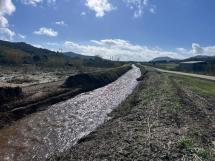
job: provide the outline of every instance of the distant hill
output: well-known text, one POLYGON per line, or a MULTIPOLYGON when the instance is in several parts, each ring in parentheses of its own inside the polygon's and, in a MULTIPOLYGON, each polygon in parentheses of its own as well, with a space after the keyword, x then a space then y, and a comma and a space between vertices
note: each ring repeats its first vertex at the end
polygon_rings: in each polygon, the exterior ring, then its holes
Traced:
POLYGON ((185 61, 200 61, 213 62, 211 61, 215 62, 215 56, 200 55, 199 55, 192 57, 182 60, 185 61))
POLYGON ((103 59, 99 57, 93 56, 86 56, 72 52, 61 53, 57 52, 51 51, 47 49, 38 48, 23 42, 12 42, 4 41, 0 40, 0 65, 22 65, 24 64, 41 66, 56 67, 72 66, 77 67, 83 66, 98 67, 112 67, 120 65, 124 63, 115 62, 108 60, 103 59))
POLYGON ((90 56, 79 54, 72 52, 64 52, 63 54, 68 56, 72 58, 76 58, 87 59, 91 59, 96 57, 94 56, 90 56))
POLYGON ((47 49, 38 48, 31 45, 27 44, 23 42, 17 42, 17 43, 5 41, 0 40, 0 64, 9 65, 31 64, 50 66, 63 66, 67 64, 71 61, 71 58, 62 54, 57 52, 51 51, 47 49))
POLYGON ((177 60, 170 57, 158 57, 156 58, 155 58, 149 62, 169 62, 175 60, 177 60))

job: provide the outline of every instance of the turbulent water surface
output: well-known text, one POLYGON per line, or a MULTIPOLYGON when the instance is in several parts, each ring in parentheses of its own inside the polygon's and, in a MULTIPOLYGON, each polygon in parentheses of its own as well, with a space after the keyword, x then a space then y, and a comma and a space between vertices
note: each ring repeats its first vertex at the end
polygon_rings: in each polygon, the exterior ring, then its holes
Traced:
POLYGON ((48 110, 36 113, 16 122, 11 126, 0 130, 0 160, 17 160, 21 161, 30 160, 37 160, 42 161, 54 154, 65 151, 77 142, 82 137, 90 133, 107 119, 107 114, 111 112, 115 108, 130 94, 137 84, 136 78, 140 77, 140 70, 134 66, 133 68, 114 82, 106 86, 87 93, 81 94, 69 100, 52 105, 48 110))

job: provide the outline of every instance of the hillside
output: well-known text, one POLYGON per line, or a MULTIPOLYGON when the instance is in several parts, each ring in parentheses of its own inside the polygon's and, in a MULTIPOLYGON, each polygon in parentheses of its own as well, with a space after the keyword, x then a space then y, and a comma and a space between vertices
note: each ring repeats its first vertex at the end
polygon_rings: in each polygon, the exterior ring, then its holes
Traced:
POLYGON ((64 52, 63 54, 68 56, 72 58, 76 58, 87 59, 92 59, 96 57, 94 56, 90 56, 79 54, 72 52, 64 52))
POLYGON ((8 66, 27 65, 32 65, 52 67, 61 67, 70 66, 80 68, 84 66, 97 67, 113 67, 121 65, 121 63, 115 62, 108 60, 103 59, 99 57, 93 56, 87 56, 71 52, 62 53, 51 51, 47 49, 38 48, 26 43, 22 42, 12 42, 4 41, 0 40, 0 65, 8 66))
POLYGON ((19 42, 15 43, 4 41, 0 41, 0 64, 5 65, 15 65, 28 64, 32 64, 48 66, 63 66, 68 64, 71 60, 71 58, 60 53, 51 51, 46 49, 38 48, 31 45, 27 44, 23 42, 19 42))
POLYGON ((169 57, 157 57, 150 61, 151 62, 169 62, 175 60, 176 60, 176 59, 169 57))
POLYGON ((210 56, 202 55, 199 55, 192 57, 182 60, 185 61, 202 61, 211 62, 215 62, 215 56, 210 56))

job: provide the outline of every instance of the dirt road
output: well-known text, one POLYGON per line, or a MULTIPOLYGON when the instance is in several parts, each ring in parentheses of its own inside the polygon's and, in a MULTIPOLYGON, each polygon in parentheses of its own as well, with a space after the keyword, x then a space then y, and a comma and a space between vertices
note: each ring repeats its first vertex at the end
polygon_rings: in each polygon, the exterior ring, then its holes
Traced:
POLYGON ((184 72, 170 71, 157 68, 154 68, 157 70, 161 72, 170 73, 182 75, 194 77, 199 78, 210 80, 215 81, 215 76, 210 76, 197 74, 187 73, 184 72))
POLYGON ((115 108, 131 93, 138 83, 136 80, 140 75, 140 69, 134 66, 133 68, 114 82, 108 85, 90 92, 84 93, 66 101, 55 104, 48 108, 47 110, 30 115, 23 119, 19 120, 11 126, 0 129, 0 160, 5 161, 9 160, 16 161, 35 160, 42 161, 46 159, 51 155, 63 152, 72 146, 82 137, 93 131, 107 119, 108 119, 107 114, 111 112, 115 108))

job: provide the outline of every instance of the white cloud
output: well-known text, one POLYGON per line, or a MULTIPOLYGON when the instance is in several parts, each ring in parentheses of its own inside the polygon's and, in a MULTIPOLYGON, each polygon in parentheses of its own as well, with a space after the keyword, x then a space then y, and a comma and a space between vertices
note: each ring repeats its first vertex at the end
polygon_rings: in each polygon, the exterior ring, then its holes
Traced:
POLYGON ((103 57, 103 58, 110 59, 108 58, 113 57, 116 59, 120 58, 119 59, 123 61, 131 60, 132 61, 145 61, 150 60, 155 57, 161 56, 180 57, 181 59, 181 55, 180 55, 176 52, 168 51, 164 51, 160 49, 156 48, 149 48, 146 46, 139 45, 133 44, 128 41, 120 39, 104 39, 106 40, 101 40, 99 41, 95 40, 91 40, 91 43, 90 43, 86 45, 75 43, 76 42, 66 41, 64 44, 66 48, 74 51, 80 53, 88 55, 99 55, 103 57))
POLYGON ((20 34, 17 35, 22 39, 25 39, 26 37, 26 35, 20 34))
POLYGON ((7 15, 11 15, 16 9, 12 1, 10 0, 0 0, 0 39, 9 41, 12 40, 15 35, 15 32, 10 30, 8 27, 9 27, 9 23, 5 16, 7 15))
POLYGON ((213 46, 204 47, 203 50, 206 56, 207 55, 214 56, 215 54, 215 45, 213 46))
POLYGON ((66 26, 67 24, 63 21, 56 21, 55 24, 57 25, 66 26))
POLYGON ((42 0, 21 0, 22 3, 26 5, 28 5, 37 6, 37 5, 42 3, 44 1, 42 0))
POLYGON ((56 0, 20 0, 23 4, 28 5, 34 6, 35 7, 39 5, 39 4, 43 4, 45 1, 48 5, 55 4, 56 0))
POLYGON ((93 56, 95 55, 99 55, 103 57, 104 58, 109 59, 113 57, 116 61, 119 57, 120 60, 125 61, 129 60, 134 61, 147 61, 152 59, 156 57, 167 56, 182 59, 194 56, 198 53, 193 51, 194 49, 198 51, 200 47, 201 49, 199 54, 203 55, 206 55, 215 56, 215 45, 213 46, 202 47, 198 44, 193 43, 192 48, 188 49, 182 48, 176 48, 175 50, 171 51, 167 51, 157 47, 155 48, 150 48, 146 46, 142 45, 134 44, 126 40, 118 39, 106 39, 102 40, 91 40, 89 43, 85 44, 76 43, 71 41, 67 41, 63 44, 67 50, 71 50, 75 52, 93 56))
POLYGON ((156 14, 156 7, 154 6, 155 7, 151 7, 149 10, 152 14, 156 14))
POLYGON ((10 15, 14 12, 16 8, 15 7, 12 1, 10 0, 0 0, 0 15, 6 15, 4 14, 10 15))
POLYGON ((0 16, 0 27, 3 28, 10 26, 9 25, 8 21, 4 16, 0 16))
POLYGON ((0 28, 0 39, 8 41, 12 40, 15 35, 16 35, 15 32, 14 32, 7 28, 0 28))
POLYGON ((131 10, 134 10, 134 17, 137 18, 143 16, 144 13, 146 9, 150 11, 151 13, 155 14, 155 12, 156 6, 152 5, 154 6, 149 5, 149 0, 123 0, 131 10), (150 9, 147 9, 148 8, 150 9))
POLYGON ((81 16, 85 16, 86 14, 86 12, 81 12, 81 16))
POLYGON ((37 48, 44 48, 42 45, 38 44, 33 44, 31 45, 37 48))
POLYGON ((193 43, 192 46, 192 50, 194 54, 201 54, 205 51, 204 50, 199 44, 195 43, 193 43))
POLYGON ((41 27, 38 31, 34 31, 33 33, 37 35, 44 35, 52 37, 56 37, 58 34, 58 32, 53 30, 52 28, 41 27))
POLYGON ((108 12, 109 12, 115 9, 112 5, 108 0, 86 0, 86 3, 85 4, 88 8, 96 13, 96 17, 103 17, 107 11, 108 12))
POLYGON ((198 55, 202 55, 215 56, 215 45, 203 47, 200 45, 196 43, 192 43, 191 49, 179 48, 177 48, 177 52, 180 54, 186 56, 184 57, 189 57, 198 55))

